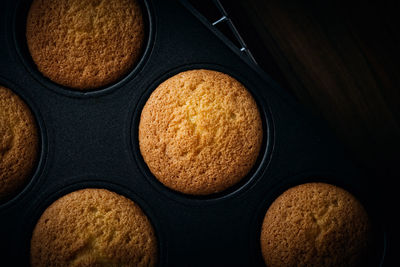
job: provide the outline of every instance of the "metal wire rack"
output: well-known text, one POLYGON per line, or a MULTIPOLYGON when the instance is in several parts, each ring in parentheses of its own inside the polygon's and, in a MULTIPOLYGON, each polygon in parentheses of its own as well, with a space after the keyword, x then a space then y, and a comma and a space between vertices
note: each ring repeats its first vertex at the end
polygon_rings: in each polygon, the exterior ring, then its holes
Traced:
POLYGON ((255 65, 259 65, 258 64, 254 57, 238 30, 228 13, 224 7, 220 0, 203 1, 199 1, 193 0, 182 1, 190 5, 195 9, 202 15, 204 19, 208 21, 212 27, 213 27, 226 37, 226 38, 230 40, 234 46, 238 48, 240 52, 245 54, 255 65), (212 3, 217 11, 218 15, 218 19, 212 20, 204 13, 209 13, 212 9, 207 5, 212 3), (230 32, 230 34, 225 31, 225 33, 219 26, 224 24, 227 25, 230 32), (200 6, 207 6, 207 10, 197 8, 200 6), (234 40, 231 39, 234 38, 234 40))
POLYGON ((227 23, 233 34, 235 36, 241 47, 239 48, 241 52, 243 52, 258 66, 257 62, 249 49, 246 44, 244 40, 235 26, 235 25, 229 16, 222 4, 219 0, 213 0, 213 2, 222 14, 222 17, 211 24, 214 26, 218 25, 220 23, 227 23))

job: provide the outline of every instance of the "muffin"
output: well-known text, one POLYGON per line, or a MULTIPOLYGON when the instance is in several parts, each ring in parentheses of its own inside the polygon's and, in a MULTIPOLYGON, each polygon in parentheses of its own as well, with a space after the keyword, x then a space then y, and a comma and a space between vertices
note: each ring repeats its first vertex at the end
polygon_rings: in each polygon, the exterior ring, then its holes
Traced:
POLYGON ((91 0, 33 0, 28 14, 26 28, 26 38, 29 50, 33 60, 42 74, 58 84, 80 90, 88 90, 105 86, 115 82, 131 70, 140 57, 144 41, 144 22, 141 8, 137 0, 115 0, 111 1, 91 0))
POLYGON ((15 94, 10 90, 0 85, 0 204, 8 200, 18 194, 29 181, 36 166, 39 152, 39 136, 36 122, 28 106, 15 94))
POLYGON ((63 196, 48 207, 41 216, 34 229, 31 241, 30 259, 32 267, 45 266, 121 266, 125 267, 132 266, 155 266, 157 261, 157 243, 154 231, 150 222, 139 206, 130 200, 113 192, 103 189, 83 189, 63 196))
POLYGON ((276 199, 267 211, 263 222, 261 234, 261 248, 263 257, 267 266, 360 266, 365 259, 371 239, 371 232, 369 219, 365 210, 358 200, 348 192, 338 187, 323 183, 308 183, 291 188, 276 199))
POLYGON ((216 71, 199 69, 182 72, 170 78, 158 86, 149 98, 142 111, 139 126, 139 143, 141 155, 152 173, 159 181, 169 188, 186 194, 197 195, 206 195, 221 192, 238 183, 251 170, 259 154, 263 136, 262 123, 257 105, 252 96, 241 83, 228 75, 216 71))

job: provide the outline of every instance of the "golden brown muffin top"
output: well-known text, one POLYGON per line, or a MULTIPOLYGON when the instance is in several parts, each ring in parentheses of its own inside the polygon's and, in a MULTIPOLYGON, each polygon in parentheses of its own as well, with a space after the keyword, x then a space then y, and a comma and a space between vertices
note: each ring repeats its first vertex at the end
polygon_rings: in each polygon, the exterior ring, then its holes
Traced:
POLYGON ((257 105, 252 96, 241 83, 228 75, 213 70, 190 70, 178 74, 159 85, 149 98, 142 111, 139 129, 139 141, 141 153, 150 170, 158 180, 171 189, 188 194, 199 195, 205 195, 220 192, 239 182, 250 170, 258 157, 263 137, 262 123, 257 105))
POLYGON ((155 266, 157 262, 157 240, 151 223, 138 205, 125 197, 104 189, 82 189, 63 196, 47 208, 40 218, 34 229, 31 241, 31 263, 32 267, 47 266, 68 266, 72 267, 83 266, 155 266))
POLYGON ((290 188, 275 200, 268 210, 263 221, 261 236, 261 245, 263 257, 267 266, 357 266, 366 256, 370 240, 370 223, 366 212, 361 204, 353 195, 338 187, 323 183, 309 183, 290 188))
POLYGON ((105 86, 117 81, 130 70, 140 57, 144 39, 144 25, 141 8, 136 0, 115 0, 111 1, 93 0, 33 0, 28 14, 26 30, 26 36, 29 50, 34 61, 42 74, 58 84, 81 90, 86 90, 105 86))
POLYGON ((0 85, 0 203, 1 203, 13 197, 27 184, 30 179, 36 164, 38 158, 39 142, 38 131, 36 122, 28 106, 15 94, 10 90, 0 85))

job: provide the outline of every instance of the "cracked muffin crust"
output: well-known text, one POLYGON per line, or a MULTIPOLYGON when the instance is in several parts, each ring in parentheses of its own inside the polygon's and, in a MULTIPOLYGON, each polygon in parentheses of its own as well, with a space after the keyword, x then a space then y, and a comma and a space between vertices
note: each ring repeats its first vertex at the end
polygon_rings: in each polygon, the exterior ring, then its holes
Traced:
POLYGON ((308 183, 291 188, 278 197, 268 209, 263 222, 260 241, 263 258, 267 266, 359 266, 365 259, 371 240, 370 224, 367 214, 360 202, 348 192, 338 187, 323 183, 308 183))
POLYGON ((205 195, 223 191, 237 183, 248 173, 255 163, 259 153, 263 136, 262 124, 257 104, 251 95, 242 84, 228 75, 216 71, 200 69, 182 72, 170 78, 158 86, 149 98, 142 111, 139 126, 139 139, 140 151, 150 170, 157 179, 166 186, 172 189, 183 193, 195 195, 205 195))
POLYGON ((97 0, 33 0, 28 14, 26 28, 26 37, 29 50, 33 60, 42 74, 58 84, 80 90, 88 90, 105 86, 117 81, 128 72, 139 59, 144 41, 144 24, 141 7, 136 0, 115 0, 111 1, 97 0))
POLYGON ((46 209, 35 226, 31 241, 31 266, 35 267, 44 266, 68 266, 72 267, 95 266, 119 266, 123 267, 134 266, 155 266, 157 262, 157 240, 152 225, 138 205, 125 197, 104 189, 82 189, 66 195, 57 200, 46 209))
POLYGON ((39 151, 39 137, 36 122, 28 106, 15 94, 10 90, 0 85, 0 204, 8 200, 20 192, 30 179, 37 162, 39 151))

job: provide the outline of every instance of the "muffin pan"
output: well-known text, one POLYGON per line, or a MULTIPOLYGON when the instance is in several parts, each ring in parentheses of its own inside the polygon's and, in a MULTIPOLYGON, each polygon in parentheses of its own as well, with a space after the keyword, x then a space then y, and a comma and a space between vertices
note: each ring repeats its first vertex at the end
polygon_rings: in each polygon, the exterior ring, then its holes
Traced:
POLYGON ((328 129, 299 105, 291 96, 271 80, 268 75, 258 68, 184 1, 143 1, 142 6, 146 18, 147 44, 141 60, 125 78, 113 85, 89 92, 79 92, 58 85, 43 77, 33 63, 28 53, 24 36, 26 15, 31 1, 9 1, 0 2, 0 83, 21 96, 36 116, 41 134, 41 154, 37 169, 30 183, 13 199, 0 205, 0 253, 4 262, 12 262, 14 266, 29 266, 29 244, 33 228, 43 211, 55 200, 68 193, 81 188, 105 188, 125 196, 138 203, 153 224, 159 243, 159 266, 263 266, 259 242, 262 220, 268 207, 275 198, 291 186, 311 181, 321 181, 337 185, 354 194, 363 204, 372 219, 375 247, 370 260, 371 266, 384 266, 386 242, 383 222, 378 211, 379 203, 374 199, 373 185, 369 184, 362 173, 354 167, 328 129), (218 194, 199 197, 181 194, 167 188, 155 179, 141 157, 138 141, 138 127, 141 110, 152 91, 163 81, 184 70, 205 68, 228 73, 246 86, 257 102, 263 121, 264 135, 262 148, 258 160, 249 175, 239 184, 228 190, 218 194))

